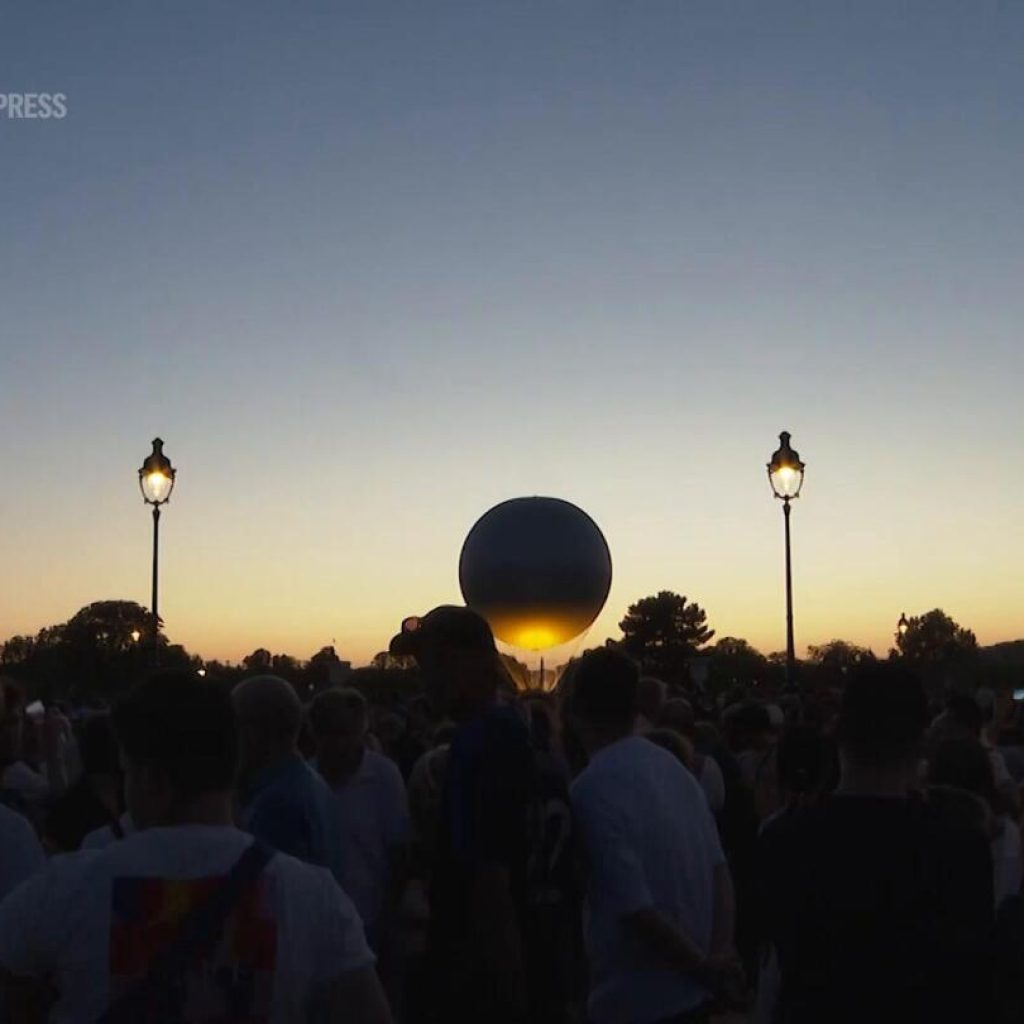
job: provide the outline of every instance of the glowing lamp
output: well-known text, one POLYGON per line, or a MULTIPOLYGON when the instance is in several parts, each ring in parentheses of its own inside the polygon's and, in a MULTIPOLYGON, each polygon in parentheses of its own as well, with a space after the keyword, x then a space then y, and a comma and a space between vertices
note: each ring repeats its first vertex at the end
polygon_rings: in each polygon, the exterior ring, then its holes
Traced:
POLYGON ((169 501, 174 485, 176 471, 163 453, 163 442, 159 437, 152 442, 153 451, 145 460, 139 471, 140 488, 145 502, 156 507, 169 501))
POLYGON ((784 431, 780 435, 780 446, 775 452, 767 468, 770 482, 775 497, 787 502, 798 497, 803 484, 805 467, 798 454, 790 445, 790 434, 784 431))

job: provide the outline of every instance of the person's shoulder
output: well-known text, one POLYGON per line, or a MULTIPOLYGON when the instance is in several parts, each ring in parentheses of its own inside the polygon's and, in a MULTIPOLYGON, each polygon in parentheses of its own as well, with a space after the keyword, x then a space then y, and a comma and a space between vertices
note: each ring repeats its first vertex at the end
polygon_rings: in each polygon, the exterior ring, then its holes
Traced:
POLYGON ((19 841, 24 841, 36 838, 36 833, 28 819, 13 809, 0 804, 0 831, 7 837, 12 837, 19 841))
POLYGON ((389 757, 381 753, 366 748, 364 755, 367 771, 373 778, 385 780, 390 783, 397 781, 402 782, 401 771, 395 762, 389 757))
MULTIPOLYGON (((570 790, 573 801, 592 802, 606 801, 613 793, 620 793, 623 783, 635 783, 638 777, 651 762, 657 763, 659 753, 672 760, 672 755, 640 737, 631 736, 619 740, 596 752, 583 770, 572 783, 570 790)), ((686 770, 679 764, 680 770, 686 770)))
POLYGON ((103 850, 81 850, 76 852, 60 854, 50 857, 26 883, 32 885, 52 903, 75 899, 82 894, 93 891, 110 873, 103 857, 103 850))
POLYGON ((306 862, 290 854, 275 850, 267 863, 266 874, 280 886, 284 903, 291 908, 321 906, 329 903, 340 909, 344 916, 358 916, 352 903, 328 868, 306 862))

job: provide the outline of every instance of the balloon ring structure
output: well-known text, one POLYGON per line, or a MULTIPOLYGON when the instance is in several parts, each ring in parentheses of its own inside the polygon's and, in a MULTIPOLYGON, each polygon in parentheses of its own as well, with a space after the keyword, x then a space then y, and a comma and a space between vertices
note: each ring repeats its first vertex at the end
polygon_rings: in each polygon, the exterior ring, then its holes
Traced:
POLYGON ((589 629, 602 610, 610 590, 612 575, 611 553, 600 529, 583 510, 564 500, 547 497, 526 497, 504 501, 481 516, 468 535, 461 551, 459 570, 460 585, 465 603, 487 619, 497 639, 513 647, 538 652, 566 644, 589 629))

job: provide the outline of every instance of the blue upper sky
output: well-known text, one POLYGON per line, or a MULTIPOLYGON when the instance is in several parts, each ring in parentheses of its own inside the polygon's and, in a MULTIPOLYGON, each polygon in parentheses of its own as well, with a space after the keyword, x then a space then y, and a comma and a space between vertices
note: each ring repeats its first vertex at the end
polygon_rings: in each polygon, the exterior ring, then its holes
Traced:
POLYGON ((762 470, 784 428, 810 467, 795 526, 799 642, 842 636, 883 647, 897 615, 941 605, 990 641, 1024 634, 1024 338, 1024 3, 518 2, 363 3, 18 4, 6 10, 0 41, 0 91, 66 93, 65 120, 0 120, 0 561, 9 584, 0 595, 0 635, 38 629, 97 597, 147 598, 148 525, 132 477, 158 432, 181 473, 165 522, 164 616, 171 636, 208 655, 238 656, 260 644, 305 655, 331 639, 358 660, 381 647, 401 616, 455 596, 458 547, 476 517, 503 497, 540 492, 575 499, 606 529, 617 578, 599 633, 610 634, 628 602, 659 588, 679 589, 707 606, 713 625, 770 649, 782 646, 779 521, 762 470))

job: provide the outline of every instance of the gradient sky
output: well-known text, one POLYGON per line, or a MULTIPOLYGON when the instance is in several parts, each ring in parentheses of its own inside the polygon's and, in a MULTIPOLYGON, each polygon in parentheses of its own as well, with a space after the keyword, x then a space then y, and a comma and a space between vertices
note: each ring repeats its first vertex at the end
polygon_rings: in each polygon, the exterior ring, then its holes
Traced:
POLYGON ((65 92, 66 120, 0 121, 0 637, 62 621, 92 599, 148 599, 151 532, 135 473, 158 433, 180 474, 163 526, 161 608, 170 638, 207 657, 238 658, 259 645, 305 657, 328 642, 358 663, 383 647, 403 616, 458 597, 457 558, 466 532, 491 504, 521 494, 552 494, 581 504, 604 529, 616 564, 612 596, 589 639, 611 636, 628 603, 664 587, 699 600, 720 635, 742 635, 766 652, 783 648, 782 516, 763 469, 784 428, 808 465, 806 488, 793 513, 798 648, 838 636, 885 650, 899 615, 941 606, 988 643, 1024 636, 1024 4, 1017 2, 606 2, 591 0, 175 3, 8 3, 0 36, 0 92, 65 92))

